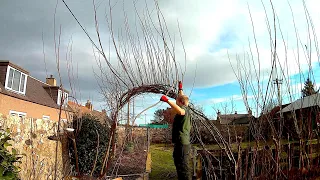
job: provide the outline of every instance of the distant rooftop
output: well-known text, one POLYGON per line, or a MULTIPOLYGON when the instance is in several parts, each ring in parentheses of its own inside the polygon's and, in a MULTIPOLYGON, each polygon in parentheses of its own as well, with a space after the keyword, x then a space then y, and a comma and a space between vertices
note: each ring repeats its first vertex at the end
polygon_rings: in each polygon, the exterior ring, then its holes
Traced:
POLYGON ((291 111, 295 111, 296 110, 305 108, 315 106, 320 106, 320 97, 319 93, 317 93, 297 100, 293 102, 286 107, 282 109, 282 113, 291 111))

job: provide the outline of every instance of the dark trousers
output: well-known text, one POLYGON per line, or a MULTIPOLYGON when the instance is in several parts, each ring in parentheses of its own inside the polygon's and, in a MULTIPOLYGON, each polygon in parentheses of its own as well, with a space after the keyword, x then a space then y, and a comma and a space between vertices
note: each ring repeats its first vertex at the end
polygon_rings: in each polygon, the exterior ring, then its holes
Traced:
POLYGON ((192 178, 191 174, 190 161, 191 163, 190 155, 191 145, 189 144, 190 145, 175 144, 173 153, 174 163, 176 167, 176 170, 178 175, 178 179, 181 180, 191 180, 192 178))

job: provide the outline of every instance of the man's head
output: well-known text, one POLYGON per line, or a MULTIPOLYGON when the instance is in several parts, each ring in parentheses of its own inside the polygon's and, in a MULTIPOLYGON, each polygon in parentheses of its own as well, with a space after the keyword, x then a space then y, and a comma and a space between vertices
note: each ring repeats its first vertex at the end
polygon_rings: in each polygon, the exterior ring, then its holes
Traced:
POLYGON ((185 95, 178 95, 178 97, 176 99, 176 104, 181 107, 182 106, 188 106, 189 102, 189 98, 185 95))

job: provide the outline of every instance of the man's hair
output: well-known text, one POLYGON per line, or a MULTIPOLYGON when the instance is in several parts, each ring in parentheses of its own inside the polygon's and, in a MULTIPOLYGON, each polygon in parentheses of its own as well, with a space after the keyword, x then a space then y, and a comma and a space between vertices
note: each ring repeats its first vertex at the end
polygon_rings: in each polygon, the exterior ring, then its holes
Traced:
POLYGON ((185 95, 178 95, 177 100, 183 104, 183 105, 188 106, 189 102, 189 98, 185 95))

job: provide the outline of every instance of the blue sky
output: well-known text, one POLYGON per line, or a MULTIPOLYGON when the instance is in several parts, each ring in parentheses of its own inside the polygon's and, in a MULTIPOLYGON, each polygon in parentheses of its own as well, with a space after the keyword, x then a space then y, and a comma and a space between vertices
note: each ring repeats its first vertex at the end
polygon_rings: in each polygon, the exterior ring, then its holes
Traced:
POLYGON ((237 40, 237 36, 234 32, 234 29, 229 28, 225 28, 225 31, 220 34, 216 42, 212 44, 209 48, 209 52, 217 52, 223 49, 228 49, 232 47, 234 42, 238 41, 237 40))

